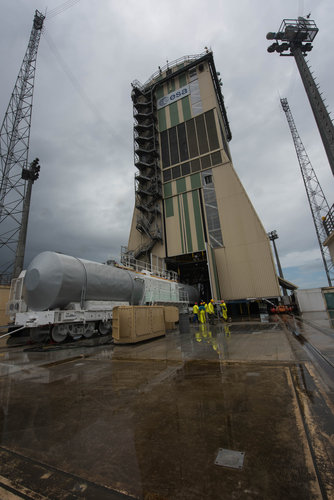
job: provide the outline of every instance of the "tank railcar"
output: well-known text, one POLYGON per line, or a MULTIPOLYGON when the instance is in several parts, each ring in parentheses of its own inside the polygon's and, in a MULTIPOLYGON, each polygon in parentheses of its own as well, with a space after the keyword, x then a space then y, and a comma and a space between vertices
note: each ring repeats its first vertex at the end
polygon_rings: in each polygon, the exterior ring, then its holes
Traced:
POLYGON ((103 335, 111 332, 112 315, 113 307, 121 305, 137 305, 170 304, 186 307, 198 300, 198 290, 193 287, 153 275, 147 271, 139 272, 113 264, 109 265, 85 260, 54 252, 43 252, 35 257, 27 269, 21 273, 20 277, 12 281, 10 300, 8 304, 8 313, 16 326, 28 329, 33 340, 42 332, 48 332, 54 342, 61 342, 69 336, 75 339, 82 337, 88 338, 98 332, 103 335))

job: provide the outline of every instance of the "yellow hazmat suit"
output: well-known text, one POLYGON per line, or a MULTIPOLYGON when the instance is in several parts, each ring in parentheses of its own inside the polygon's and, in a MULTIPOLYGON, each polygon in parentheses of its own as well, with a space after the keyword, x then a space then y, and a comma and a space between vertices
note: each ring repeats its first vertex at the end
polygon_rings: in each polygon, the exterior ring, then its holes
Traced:
POLYGON ((193 322, 197 322, 198 324, 199 318, 199 308, 196 302, 193 307, 193 322))
POLYGON ((199 308, 199 320, 201 324, 206 323, 206 321, 205 308, 203 304, 201 304, 199 308))
POLYGON ((222 313, 224 321, 227 321, 227 307, 225 302, 223 300, 221 304, 222 313))
POLYGON ((215 313, 214 309, 213 300, 212 298, 207 307, 208 316, 209 320, 209 323, 214 324, 215 313))

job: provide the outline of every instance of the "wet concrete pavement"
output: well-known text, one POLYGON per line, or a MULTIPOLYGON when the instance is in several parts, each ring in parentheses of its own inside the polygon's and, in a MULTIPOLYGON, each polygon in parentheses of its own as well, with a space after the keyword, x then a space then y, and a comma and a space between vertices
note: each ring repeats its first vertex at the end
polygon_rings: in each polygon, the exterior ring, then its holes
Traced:
POLYGON ((312 321, 306 320, 302 317, 294 317, 290 316, 285 318, 285 323, 287 327, 297 335, 301 335, 309 342, 326 355, 326 356, 334 365, 334 329, 322 325, 323 321, 312 321))
MULTIPOLYGON (((290 316, 272 323, 248 322, 190 327, 188 332, 171 331, 164 337, 132 346, 112 345, 108 338, 84 340, 71 348, 0 347, 0 498, 99 499, 109 498, 172 499, 304 499, 334 498, 334 395, 330 370, 326 373, 298 338, 296 325, 290 316), (244 453, 242 468, 222 466, 215 463, 220 449, 244 453)), ((301 322, 297 327, 325 356, 333 353, 334 337, 301 322)))

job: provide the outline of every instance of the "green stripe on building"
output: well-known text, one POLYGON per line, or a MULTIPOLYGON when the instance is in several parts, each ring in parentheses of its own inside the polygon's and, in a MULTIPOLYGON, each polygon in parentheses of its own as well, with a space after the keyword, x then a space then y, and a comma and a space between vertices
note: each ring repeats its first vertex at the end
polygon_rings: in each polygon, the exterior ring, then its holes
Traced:
MULTIPOLYGON (((192 118, 190 102, 190 98, 191 97, 187 96, 182 99, 183 122, 184 121, 186 121, 192 118)), ((179 84, 180 88, 185 86, 187 85, 187 81, 186 74, 184 73, 179 76, 179 84)))
POLYGON ((156 93, 156 98, 158 99, 164 96, 164 89, 163 85, 161 85, 157 88, 156 93))
POLYGON ((164 197, 166 198, 170 196, 172 196, 172 182, 168 182, 166 183, 165 183, 163 187, 164 191, 164 197))
POLYGON ((179 86, 182 87, 186 85, 187 85, 187 81, 186 74, 184 73, 179 76, 179 86))
POLYGON ((204 239, 202 223, 201 211, 199 199, 199 193, 196 189, 196 191, 192 191, 192 195, 194 212, 195 226, 196 230, 197 242, 198 251, 200 251, 205 250, 205 246, 204 239))
POLYGON ((175 80, 174 78, 170 80, 169 80, 167 84, 168 86, 168 93, 169 93, 175 90, 175 80))
POLYGON ((177 193, 181 193, 186 191, 186 182, 185 178, 181 178, 181 179, 176 180, 176 185, 177 193))
POLYGON ((191 97, 187 96, 186 97, 182 99, 182 103, 183 117, 184 121, 186 121, 192 118, 190 103, 190 98, 191 97))
POLYGON ((191 184, 191 188, 193 189, 197 189, 201 188, 202 184, 201 183, 201 178, 199 173, 197 173, 190 176, 191 184))
POLYGON ((162 108, 158 110, 157 114, 158 118, 159 132, 161 132, 167 129, 166 110, 166 108, 162 108))
POLYGON ((186 193, 182 195, 183 197, 184 214, 185 218, 186 234, 187 245, 188 249, 188 253, 192 252, 193 250, 190 221, 189 213, 188 198, 188 194, 186 193))
POLYGON ((182 253, 184 253, 184 247, 183 234, 183 230, 181 217, 180 202, 179 196, 177 196, 178 205, 179 221, 180 231, 181 239, 182 253))
POLYGON ((170 217, 174 216, 173 199, 174 198, 169 198, 165 200, 165 204, 166 216, 167 218, 170 217))
POLYGON ((178 110, 177 103, 178 102, 174 102, 168 107, 169 109, 170 117, 171 127, 175 126, 180 123, 178 110))

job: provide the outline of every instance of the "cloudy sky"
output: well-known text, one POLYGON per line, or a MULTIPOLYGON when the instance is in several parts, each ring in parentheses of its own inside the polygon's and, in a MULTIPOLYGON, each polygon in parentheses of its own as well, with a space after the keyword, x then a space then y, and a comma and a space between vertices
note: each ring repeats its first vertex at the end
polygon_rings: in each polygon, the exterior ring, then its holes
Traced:
POLYGON ((327 286, 318 243, 291 135, 279 98, 287 97, 300 135, 329 204, 333 204, 333 178, 312 113, 293 58, 267 53, 267 31, 278 31, 282 19, 310 14, 320 29, 308 59, 330 110, 334 110, 334 61, 332 48, 334 17, 333 0, 209 0, 205 2, 197 0, 142 1, 84 0, 0 0, 0 52, 1 70, 0 116, 2 121, 28 43, 35 9, 46 12, 44 32, 40 42, 37 64, 29 159, 40 158, 41 174, 33 189, 26 253, 26 265, 39 251, 52 250, 100 262, 119 255, 121 245, 127 244, 134 202, 133 113, 130 95, 132 81, 137 80, 143 83, 161 66, 183 56, 201 53, 206 45, 213 50, 217 70, 221 73, 226 107, 233 137, 230 146, 235 168, 266 230, 277 230, 279 238, 276 242, 285 278, 303 288, 327 286))

